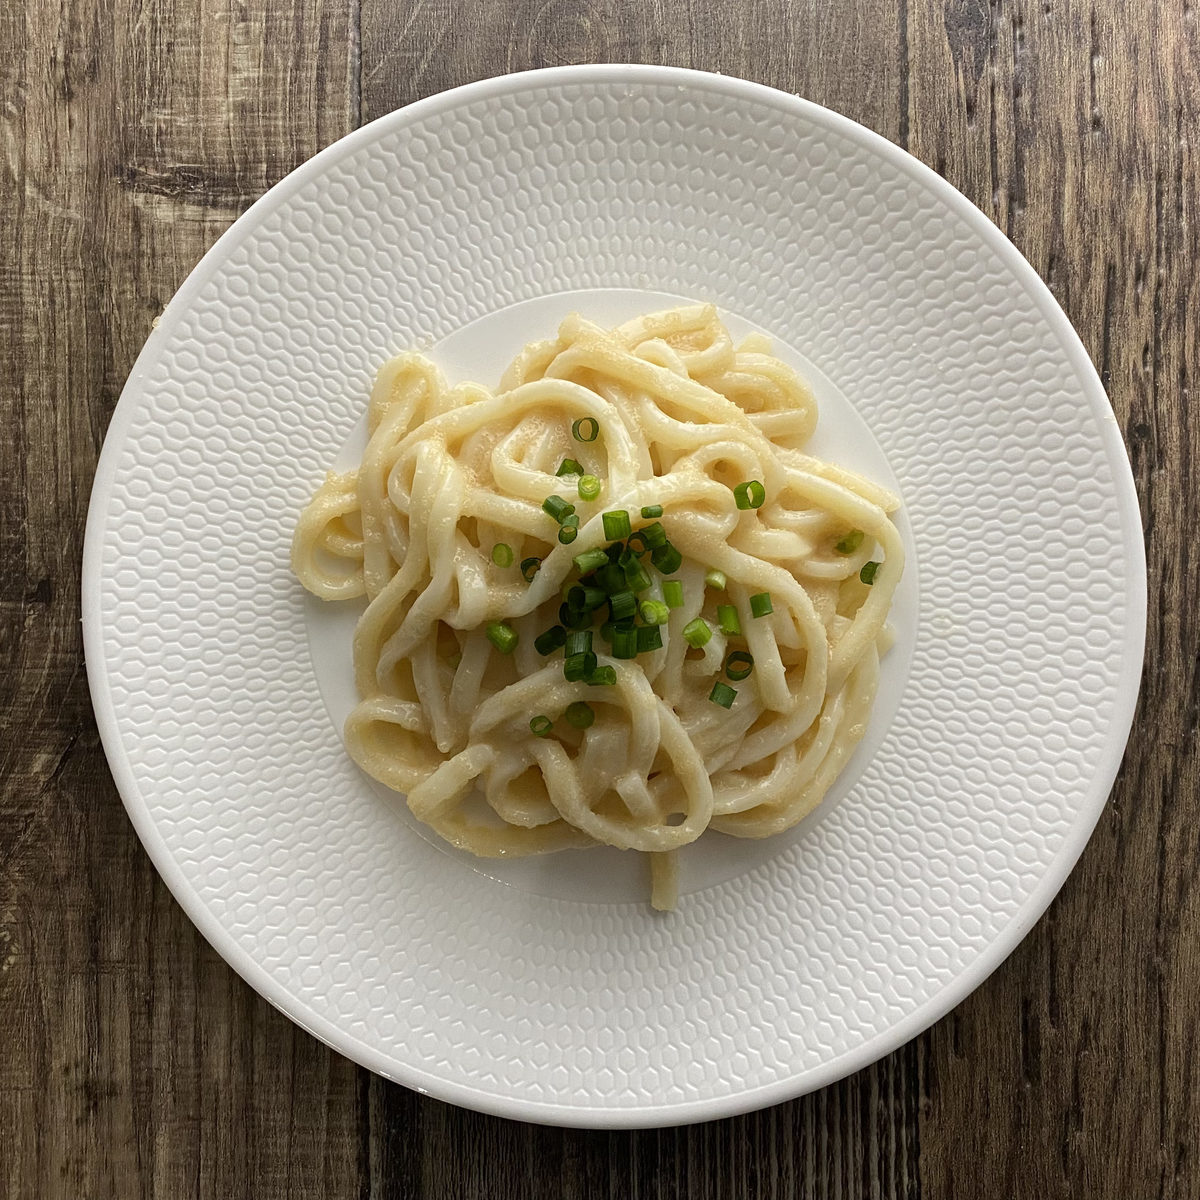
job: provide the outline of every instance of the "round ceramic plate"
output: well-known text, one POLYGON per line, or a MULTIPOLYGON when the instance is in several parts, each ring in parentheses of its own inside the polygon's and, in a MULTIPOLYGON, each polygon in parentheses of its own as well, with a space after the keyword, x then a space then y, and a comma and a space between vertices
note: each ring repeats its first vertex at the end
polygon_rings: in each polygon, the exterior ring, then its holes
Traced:
POLYGON ((717 1117, 795 1096, 863 1066, 927 1026, 987 977, 1046 907, 1084 846, 1112 785, 1134 708, 1144 635, 1145 575, 1137 503, 1119 431, 1084 348, 1036 274, 978 210, 934 174, 883 139, 812 104, 747 82, 671 69, 601 66, 540 71, 474 84, 395 112, 336 143, 283 181, 233 225, 172 300, 131 374, 105 442, 88 519, 83 591, 87 662, 97 718, 115 778, 135 826, 168 885, 207 938, 256 989, 305 1028, 370 1069, 449 1101, 525 1120, 600 1126, 664 1125, 717 1117), (374 368, 401 348, 425 348, 451 376, 495 384, 502 363, 573 309, 606 323, 682 300, 715 302, 734 330, 762 329, 813 381, 823 408, 816 451, 888 481, 901 495, 909 561, 875 715, 863 744, 823 806, 792 833, 758 843, 708 835, 685 857, 679 911, 654 914, 636 856, 593 850, 498 866, 452 852, 411 819, 401 799, 365 779, 344 753, 339 727, 353 697, 348 638, 357 610, 310 601, 288 569, 295 517, 332 461, 353 457, 374 368))

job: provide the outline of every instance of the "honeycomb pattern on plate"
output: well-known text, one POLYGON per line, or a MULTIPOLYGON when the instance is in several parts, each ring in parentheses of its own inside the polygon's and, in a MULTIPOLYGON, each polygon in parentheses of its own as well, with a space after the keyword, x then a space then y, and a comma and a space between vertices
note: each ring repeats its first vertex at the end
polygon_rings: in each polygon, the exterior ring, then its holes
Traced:
POLYGON ((635 1121, 638 1109, 745 1103, 837 1073, 901 1023, 935 1016, 949 990, 1031 911, 1040 884, 1095 820, 1119 687, 1130 668, 1131 524, 1119 437, 1095 403, 1097 385, 1047 318, 1051 304, 928 174, 881 152, 873 139, 787 97, 703 79, 595 72, 571 78, 529 75, 384 120, 326 155, 238 223, 169 308, 125 391, 109 445, 95 614, 117 738, 108 743, 131 810, 145 809, 166 850, 168 878, 256 966, 294 1017, 384 1072, 459 1100, 531 1115, 584 1108, 635 1121), (766 866, 695 895, 666 920, 641 906, 548 901, 496 884, 431 848, 361 783, 316 692, 288 547, 294 517, 360 412, 373 367, 401 346, 430 343, 494 309, 556 290, 634 286, 715 299, 805 351, 858 404, 900 479, 916 539, 921 624, 904 701, 882 747, 844 802, 766 866))

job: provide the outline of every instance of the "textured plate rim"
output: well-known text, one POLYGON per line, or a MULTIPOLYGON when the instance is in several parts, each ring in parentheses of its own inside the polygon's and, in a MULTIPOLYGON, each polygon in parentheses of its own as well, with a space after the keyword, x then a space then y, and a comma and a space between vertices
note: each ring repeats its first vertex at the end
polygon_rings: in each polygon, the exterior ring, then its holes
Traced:
POLYGON ((501 1117, 555 1125, 591 1128, 648 1128, 718 1119, 765 1107, 812 1092, 877 1061, 929 1027, 967 997, 1008 957, 1048 907, 1082 853, 1107 802, 1122 761, 1136 706, 1144 653, 1147 595, 1145 555, 1138 498, 1124 442, 1099 376, 1079 336, 1041 278, 1005 235, 959 191, 905 150, 849 118, 781 90, 735 77, 676 67, 622 64, 551 67, 476 81, 410 104, 352 131, 299 166, 256 201, 221 235, 183 282, 140 352, 109 423, 93 483, 86 525, 81 586, 84 647, 90 694, 100 736, 116 786, 141 842, 168 888, 207 941, 252 988, 307 1032, 360 1065, 428 1096, 501 1117), (618 1110, 502 1098, 394 1061, 301 1005, 232 936, 202 901, 165 844, 143 799, 119 736, 102 643, 103 629, 99 601, 105 525, 120 447, 133 423, 141 381, 182 311, 218 270, 258 219, 284 202, 335 162, 378 134, 464 103, 537 86, 634 82, 696 88, 773 107, 783 115, 802 118, 856 141, 917 181, 973 230, 1028 292, 1082 386, 1111 467, 1130 577, 1121 669, 1113 703, 1112 738, 1095 774, 1094 788, 1054 860, 1007 928, 939 994, 881 1033, 827 1063, 785 1080, 718 1099, 641 1106, 618 1110))

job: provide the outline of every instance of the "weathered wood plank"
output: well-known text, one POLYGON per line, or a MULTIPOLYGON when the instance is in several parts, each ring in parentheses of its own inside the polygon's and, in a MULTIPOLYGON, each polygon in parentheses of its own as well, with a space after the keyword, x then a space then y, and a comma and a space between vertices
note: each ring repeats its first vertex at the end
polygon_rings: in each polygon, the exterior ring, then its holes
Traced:
POLYGON ((1109 4, 1020 3, 950 6, 946 17, 925 5, 913 29, 913 147, 996 220, 1050 284, 1096 362, 1128 439, 1142 503, 1150 564, 1148 666, 1139 714, 1122 778, 1085 855, 1049 915, 997 976, 927 1037, 937 1096, 922 1130, 923 1184, 933 1194, 999 1190, 1038 1195, 1191 1195, 1200 1188, 1196 1164, 1196 1035, 1185 1028, 1196 1002, 1180 990, 1184 965, 1195 967, 1200 924, 1197 918, 1195 705, 1197 625, 1194 604, 1198 572, 1179 535, 1196 516, 1196 435, 1188 428, 1186 387, 1196 364, 1197 339, 1184 325, 1197 246, 1190 123, 1180 113, 1197 88, 1194 31, 1182 5, 1163 4, 1133 11, 1109 4), (950 64, 956 73, 954 96, 938 79, 950 64), (963 114, 954 139, 947 139, 955 109, 963 114), (936 73, 922 69, 921 56, 940 65, 936 73))
POLYGON ((0 490, 0 706, 6 731, 0 740, 0 1194, 16 1197, 94 1196, 287 1195, 300 1176, 309 1195, 345 1195, 359 1178, 358 1073, 254 997, 202 943, 141 852, 107 775, 87 701, 78 618, 83 521, 98 447, 121 385, 157 313, 209 244, 267 186, 355 123, 357 111, 352 54, 357 10, 348 3, 251 4, 225 9, 183 1, 71 0, 60 5, 4 5, 0 17, 4 154, 0 169, 0 361, 4 478, 0 490))

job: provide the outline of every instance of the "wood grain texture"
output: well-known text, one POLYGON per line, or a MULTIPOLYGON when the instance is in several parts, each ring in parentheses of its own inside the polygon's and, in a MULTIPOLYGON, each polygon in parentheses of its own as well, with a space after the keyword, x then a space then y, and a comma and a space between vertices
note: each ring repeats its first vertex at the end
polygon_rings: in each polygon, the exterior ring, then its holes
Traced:
POLYGON ((1196 379, 1200 37, 1193 0, 747 0, 490 0, 44 0, 0 5, 0 996, 0 1198, 311 1197, 781 1200, 791 1198, 1200 1197, 1200 655, 1196 379), (1009 961, 952 1015, 880 1063, 810 1097, 738 1119, 683 1129, 617 1135, 543 1129, 466 1113, 369 1076, 298 1030, 239 981, 185 919, 141 851, 109 779, 88 703, 78 625, 79 565, 88 488, 113 403, 154 317, 212 240, 270 183, 361 121, 450 86, 515 69, 602 60, 675 63, 746 76, 825 103, 907 147, 972 199, 1009 235, 1054 290, 1099 368, 1127 438, 1143 508, 1152 593, 1144 687, 1133 736, 1112 802, 1063 893, 1009 961))

